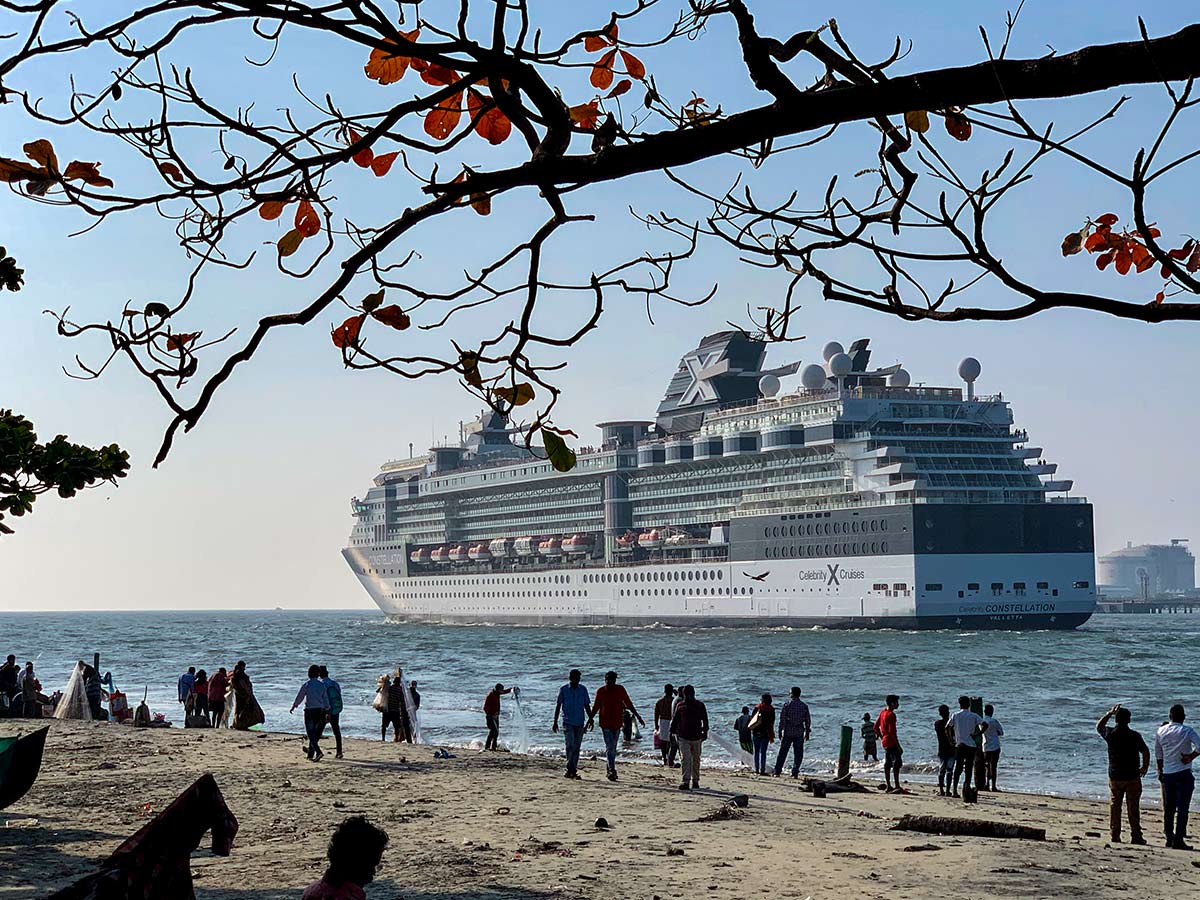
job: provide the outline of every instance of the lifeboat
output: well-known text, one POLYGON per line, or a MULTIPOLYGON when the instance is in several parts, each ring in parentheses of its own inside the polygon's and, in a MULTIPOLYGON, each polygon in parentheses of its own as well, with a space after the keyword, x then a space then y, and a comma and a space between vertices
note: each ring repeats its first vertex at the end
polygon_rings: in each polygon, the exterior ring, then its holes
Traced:
POLYGON ((592 546, 592 539, 589 535, 576 534, 564 540, 561 545, 562 552, 568 555, 580 555, 590 553, 592 546))
POLYGON ((499 559, 503 559, 512 555, 512 540, 508 538, 500 538, 491 541, 489 545, 489 551, 492 557, 499 559))
POLYGON ((538 553, 543 556, 554 558, 562 555, 562 542, 557 538, 550 538, 543 541, 538 544, 538 553))
POLYGON ((637 547, 637 536, 631 532, 627 533, 618 537, 614 548, 616 552, 623 553, 630 552, 637 547))
POLYGON ((431 551, 427 548, 420 548, 410 553, 410 562, 417 564, 423 564, 431 562, 431 551))
POLYGON ((466 545, 456 545, 449 550, 449 560, 453 563, 460 563, 468 561, 468 551, 466 545))
POLYGON ((489 561, 492 557, 488 544, 481 543, 471 547, 468 553, 469 559, 476 562, 489 561))
POLYGON ((664 542, 662 533, 657 529, 652 529, 639 535, 637 539, 639 546, 648 551, 658 550, 662 547, 664 542))
POLYGON ((665 540, 665 544, 667 548, 675 548, 688 546, 702 542, 685 532, 678 532, 668 536, 665 540))
POLYGON ((536 543, 534 538, 526 536, 517 539, 513 545, 513 551, 517 557, 530 557, 536 552, 536 543))
POLYGON ((437 564, 448 564, 450 561, 449 548, 443 546, 434 549, 430 556, 431 561, 437 564))

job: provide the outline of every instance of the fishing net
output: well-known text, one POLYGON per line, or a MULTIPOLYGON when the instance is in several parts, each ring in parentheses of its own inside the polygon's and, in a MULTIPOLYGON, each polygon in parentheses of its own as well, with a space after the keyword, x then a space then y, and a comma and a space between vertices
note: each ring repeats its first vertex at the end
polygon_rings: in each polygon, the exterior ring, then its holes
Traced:
POLYGON ((752 754, 747 752, 741 748, 741 746, 730 741, 715 732, 710 732, 708 737, 724 750, 736 761, 747 767, 753 767, 754 760, 752 754))
POLYGON ((506 742, 508 747, 511 752, 522 754, 528 754, 530 747, 530 733, 528 723, 521 702, 519 689, 514 687, 512 692, 511 717, 511 727, 513 738, 506 742))
POLYGON ((415 701, 411 689, 411 683, 405 680, 401 680, 413 743, 418 744, 424 743, 421 726, 421 716, 419 711, 416 707, 415 701))
POLYGON ((87 699, 82 664, 77 664, 72 670, 70 677, 54 712, 54 719, 92 719, 91 712, 87 699))

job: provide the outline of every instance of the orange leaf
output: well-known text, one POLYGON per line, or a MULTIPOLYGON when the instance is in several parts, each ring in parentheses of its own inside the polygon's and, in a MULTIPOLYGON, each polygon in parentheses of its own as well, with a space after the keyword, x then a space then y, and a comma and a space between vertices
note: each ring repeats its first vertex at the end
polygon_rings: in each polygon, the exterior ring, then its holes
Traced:
POLYGON ((436 63, 429 63, 421 72, 421 78, 429 84, 437 86, 447 86, 453 84, 459 80, 459 75, 454 71, 446 67, 436 63))
POLYGON ((312 237, 320 231, 320 219, 311 202, 306 199, 300 203, 295 216, 295 227, 302 237, 312 237))
POLYGON ((457 126, 461 116, 461 109, 464 92, 460 91, 445 99, 429 111, 424 121, 424 129, 427 134, 436 139, 443 140, 449 137, 457 126))
POLYGON ((168 162, 159 164, 158 168, 161 174, 165 177, 177 182, 183 182, 185 180, 179 168, 174 163, 168 162))
POLYGON ((1096 262, 1097 268, 1103 271, 1108 265, 1112 263, 1116 252, 1111 250, 1097 257, 1096 262))
POLYGON ((478 193, 470 195, 470 203, 473 209, 479 214, 485 216, 490 214, 491 210, 491 196, 485 193, 478 193))
MULTIPOLYGON (((364 68, 365 73, 370 79, 378 81, 382 86, 398 82, 403 76, 413 61, 410 57, 399 55, 398 46, 396 50, 375 48, 371 52, 368 63, 364 68)), ((401 32, 402 36, 410 41, 415 41, 420 32, 419 28, 407 33, 401 32)), ((387 39, 386 43, 395 47, 395 42, 387 39)))
POLYGON ((596 52, 614 44, 618 33, 618 26, 616 22, 611 22, 598 35, 586 37, 584 41, 584 47, 587 52, 596 52))
POLYGON ((1164 291, 1159 291, 1156 295, 1153 304, 1156 305, 1160 304, 1165 300, 1165 295, 1164 291))
POLYGON ((1136 243, 1132 252, 1134 268, 1139 273, 1145 272, 1153 266, 1155 261, 1153 256, 1145 246, 1136 243))
POLYGON ((1110 227, 1118 222, 1119 219, 1117 215, 1110 213, 1099 216, 1095 221, 1096 224, 1110 227))
POLYGON ((113 182, 99 173, 100 163, 91 163, 76 161, 71 161, 64 172, 64 178, 70 180, 80 180, 91 187, 114 187, 113 182))
POLYGON ((41 139, 23 145, 23 149, 28 158, 39 164, 52 173, 58 173, 58 162, 52 146, 48 140, 41 139))
POLYGON ((388 326, 398 330, 405 330, 410 326, 411 322, 409 317, 399 305, 390 305, 374 311, 372 315, 375 319, 388 326))
POLYGON ((369 146, 365 146, 352 156, 353 161, 360 167, 365 168, 371 167, 374 159, 374 150, 369 146))
POLYGON ((361 328, 367 314, 358 314, 348 318, 339 326, 332 331, 332 341, 337 348, 344 349, 357 344, 361 328))
POLYGON ((491 144, 496 145, 502 143, 510 136, 512 129, 512 121, 497 107, 493 107, 474 120, 475 131, 491 144))
POLYGON ((377 177, 382 177, 388 174, 393 163, 399 155, 398 151, 391 152, 375 156, 371 163, 372 170, 377 177))
POLYGON ((972 131, 972 123, 960 112, 950 112, 946 114, 944 121, 947 132, 954 138, 959 141, 967 141, 971 137, 972 131))
POLYGON ((622 49, 620 53, 622 60, 628 74, 633 78, 639 80, 644 80, 646 72, 644 64, 634 55, 622 49))
POLYGON ((598 103, 595 100, 569 108, 570 119, 582 129, 590 131, 595 129, 599 115, 598 103))
POLYGON ((613 81, 613 67, 617 51, 613 48, 603 55, 594 65, 591 72, 590 81, 593 86, 602 90, 609 88, 613 81))
POLYGON ((1095 232, 1088 237, 1083 247, 1089 252, 1095 252, 1096 250, 1105 248, 1108 243, 1108 232, 1104 230, 1095 232))
POLYGON ((262 219, 270 221, 279 218, 283 211, 286 205, 290 201, 282 200, 270 200, 261 204, 259 208, 259 214, 262 219))
POLYGON ((1115 269, 1121 275, 1126 275, 1130 270, 1132 263, 1132 254, 1128 248, 1123 247, 1115 253, 1115 269))
POLYGON ((619 81, 605 97, 611 99, 618 97, 630 90, 632 86, 632 82, 626 78, 619 81))

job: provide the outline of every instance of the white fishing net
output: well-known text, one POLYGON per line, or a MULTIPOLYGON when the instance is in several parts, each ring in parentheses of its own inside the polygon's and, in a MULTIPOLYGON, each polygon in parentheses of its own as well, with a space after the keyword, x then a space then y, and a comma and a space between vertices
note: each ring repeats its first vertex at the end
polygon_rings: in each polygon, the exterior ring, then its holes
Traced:
POLYGON ((82 663, 73 667, 70 677, 54 712, 54 719, 91 719, 91 713, 87 699, 83 674, 82 663))
POLYGON ((506 745, 511 752, 522 754, 528 754, 530 747, 530 731, 520 698, 520 688, 514 687, 512 691, 511 716, 510 728, 513 736, 510 740, 506 741, 506 745))

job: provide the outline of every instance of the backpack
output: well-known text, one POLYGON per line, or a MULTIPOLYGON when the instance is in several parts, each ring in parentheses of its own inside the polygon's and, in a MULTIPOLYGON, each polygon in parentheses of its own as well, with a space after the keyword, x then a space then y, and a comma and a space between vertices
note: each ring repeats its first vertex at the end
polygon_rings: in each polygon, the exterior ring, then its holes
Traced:
POLYGON ((139 704, 134 713, 133 720, 133 725, 137 727, 149 727, 151 723, 151 715, 150 710, 146 702, 146 696, 144 695, 143 701, 139 704))

